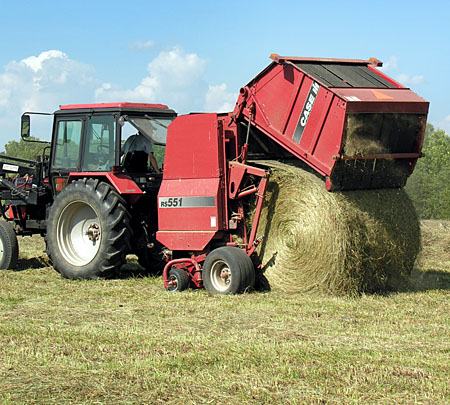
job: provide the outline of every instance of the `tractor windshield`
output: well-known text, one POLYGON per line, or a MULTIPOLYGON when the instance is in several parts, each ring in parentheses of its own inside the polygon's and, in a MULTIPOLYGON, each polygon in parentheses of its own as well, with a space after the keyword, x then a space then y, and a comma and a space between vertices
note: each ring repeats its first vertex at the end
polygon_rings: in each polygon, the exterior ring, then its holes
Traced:
POLYGON ((129 122, 140 132, 150 139, 154 144, 161 145, 166 145, 167 129, 171 122, 173 121, 174 117, 153 118, 146 115, 147 116, 141 117, 132 117, 126 116, 125 119, 129 122))

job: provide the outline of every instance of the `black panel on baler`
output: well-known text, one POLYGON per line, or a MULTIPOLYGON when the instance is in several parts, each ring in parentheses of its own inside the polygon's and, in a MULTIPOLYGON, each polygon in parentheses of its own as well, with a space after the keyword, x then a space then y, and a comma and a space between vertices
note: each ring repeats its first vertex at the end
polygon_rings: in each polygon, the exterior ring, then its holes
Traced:
POLYGON ((325 84, 329 87, 349 87, 372 88, 396 88, 396 86, 386 80, 371 70, 365 65, 343 64, 338 63, 312 62, 293 62, 297 67, 325 84))

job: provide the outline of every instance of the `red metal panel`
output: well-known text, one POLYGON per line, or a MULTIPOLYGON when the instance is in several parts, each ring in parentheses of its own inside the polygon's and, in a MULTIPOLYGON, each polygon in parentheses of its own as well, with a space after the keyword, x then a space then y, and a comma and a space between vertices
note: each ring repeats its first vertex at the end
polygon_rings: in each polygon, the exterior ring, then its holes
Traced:
POLYGON ((273 69, 267 72, 266 76, 262 78, 252 90, 257 95, 254 100, 257 104, 264 116, 263 117, 256 115, 255 119, 265 122, 282 133, 285 126, 286 116, 292 107, 292 98, 295 97, 298 90, 298 83, 302 80, 303 74, 289 66, 283 68, 273 69), (268 99, 274 100, 270 103, 264 102, 268 99), (259 102, 261 99, 263 102, 259 102))
POLYGON ((145 108, 154 109, 168 109, 168 105, 158 104, 138 103, 120 102, 115 103, 106 103, 84 104, 80 104, 64 105, 60 107, 60 110, 81 109, 92 109, 113 108, 138 108, 147 109, 145 108))
POLYGON ((66 177, 55 177, 53 178, 55 187, 55 192, 58 193, 64 188, 68 181, 68 178, 66 177))
MULTIPOLYGON (((272 64, 253 81, 249 84, 250 96, 247 105, 254 103, 257 107, 253 124, 300 159, 305 160, 322 175, 329 175, 335 163, 331 156, 339 151, 344 122, 342 107, 346 105, 340 98, 336 97, 332 91, 324 86, 318 87, 318 92, 313 94, 313 105, 307 105, 311 99, 311 93, 317 85, 313 79, 290 65, 272 64), (327 156, 323 156, 323 148, 319 147, 320 156, 314 156, 317 146, 322 143, 322 134, 325 124, 327 128, 327 137, 322 144, 332 148, 327 156), (301 134, 296 136, 296 130, 307 108, 306 123, 301 134), (334 111, 340 101, 339 111, 334 111)), ((248 109, 242 112, 248 117, 248 109)))
POLYGON ((163 180, 158 196, 158 229, 161 231, 216 231, 222 228, 221 196, 224 191, 222 188, 220 179, 181 179, 179 180, 163 180), (169 198, 177 203, 167 204, 169 198))
POLYGON ((139 187, 129 176, 122 174, 114 174, 110 172, 73 172, 69 174, 69 182, 76 178, 106 178, 113 186, 119 194, 132 194, 136 195, 143 194, 142 190, 139 187))
POLYGON ((205 249, 207 245, 214 236, 216 232, 180 232, 158 231, 157 234, 157 240, 165 246, 171 250, 184 251, 201 251, 205 249))
MULTIPOLYGON (((308 95, 313 81, 309 77, 305 76, 299 71, 295 70, 300 75, 304 76, 293 107, 290 116, 290 120, 286 127, 285 134, 287 142, 290 142, 293 148, 297 149, 299 147, 299 143, 293 140, 293 135, 297 126, 303 108, 307 100, 308 95)), ((279 97, 282 97, 281 93, 279 97)))
POLYGON ((285 56, 281 56, 277 54, 271 54, 271 59, 278 63, 285 61, 313 62, 322 63, 329 63, 350 64, 367 65, 378 66, 382 66, 382 62, 375 58, 370 58, 369 60, 353 59, 347 59, 325 58, 321 58, 299 57, 285 56))
POLYGON ((310 154, 312 153, 325 121, 327 117, 327 115, 333 96, 333 94, 322 87, 320 90, 311 113, 300 143, 301 148, 310 154))
POLYGON ((409 89, 389 89, 345 88, 335 88, 334 91, 348 102, 347 112, 390 112, 395 113, 406 112, 427 114, 429 103, 409 89))
POLYGON ((339 98, 335 97, 331 106, 319 137, 310 157, 308 159, 311 164, 317 168, 322 168, 324 175, 330 175, 334 167, 335 163, 334 157, 340 150, 342 142, 343 131, 345 120, 345 109, 346 103, 339 98))
POLYGON ((163 178, 164 180, 175 179, 193 179, 218 178, 223 172, 223 165, 221 152, 223 143, 220 132, 218 131, 217 114, 197 114, 191 115, 180 116, 169 126, 166 147, 163 178))
POLYGON ((223 226, 222 197, 225 191, 221 184, 221 178, 211 179, 193 179, 163 180, 158 196, 158 226, 157 239, 171 250, 190 250, 201 251, 223 226))

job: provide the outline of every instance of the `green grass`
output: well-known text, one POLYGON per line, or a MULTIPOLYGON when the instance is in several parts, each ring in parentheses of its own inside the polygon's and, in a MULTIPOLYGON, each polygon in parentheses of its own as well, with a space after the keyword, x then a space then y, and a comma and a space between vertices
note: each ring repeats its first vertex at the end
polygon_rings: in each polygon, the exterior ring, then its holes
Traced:
POLYGON ((410 291, 384 296, 366 295, 356 299, 311 295, 292 295, 278 292, 256 293, 228 297, 210 296, 203 290, 169 293, 164 290, 161 278, 136 278, 102 281, 70 281, 61 278, 47 263, 41 239, 35 237, 22 239, 20 271, 0 271, 0 404, 103 403, 207 403, 248 404, 273 403, 312 404, 371 403, 449 403, 450 399, 448 384, 450 352, 449 335, 450 271, 435 268, 415 272, 410 291))

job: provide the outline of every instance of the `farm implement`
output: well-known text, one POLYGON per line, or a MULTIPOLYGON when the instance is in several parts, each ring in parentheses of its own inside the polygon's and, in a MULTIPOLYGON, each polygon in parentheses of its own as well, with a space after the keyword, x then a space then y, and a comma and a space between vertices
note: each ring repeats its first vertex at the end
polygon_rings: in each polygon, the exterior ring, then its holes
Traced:
MULTIPOLYGON (((348 190, 396 189, 404 186, 421 153, 429 103, 377 69, 382 63, 375 59, 367 60, 314 59, 271 55, 272 63, 240 90, 234 110, 229 113, 208 113, 181 115, 163 105, 130 103, 67 105, 55 112, 52 137, 48 150, 34 162, 2 155, 0 165, 0 181, 3 220, 0 224, 1 268, 11 268, 16 264, 18 253, 16 235, 42 234, 45 238, 48 254, 56 271, 68 279, 93 279, 106 277, 118 271, 125 262, 127 254, 135 254, 143 267, 151 274, 162 274, 165 288, 170 291, 181 291, 191 287, 205 287, 210 293, 227 294, 241 293, 253 288, 256 276, 263 270, 257 249, 266 235, 258 229, 267 191, 270 173, 267 161, 277 161, 310 171, 330 193, 348 190), (166 150, 161 173, 127 167, 123 148, 124 124, 129 124, 138 132, 166 150)), ((30 116, 25 113, 22 117, 22 138, 28 140, 30 133, 30 116)))

